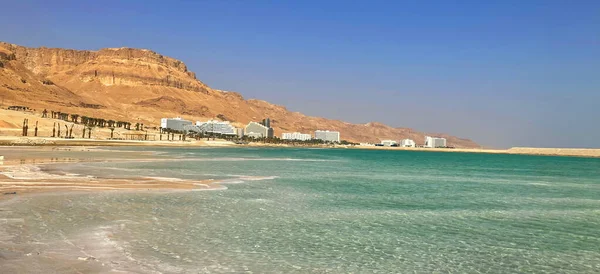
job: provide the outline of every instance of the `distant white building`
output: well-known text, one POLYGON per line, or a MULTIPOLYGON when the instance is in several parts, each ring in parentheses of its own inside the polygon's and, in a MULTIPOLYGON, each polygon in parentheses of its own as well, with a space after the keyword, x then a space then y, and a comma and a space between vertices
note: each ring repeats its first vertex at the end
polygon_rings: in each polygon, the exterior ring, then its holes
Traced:
POLYGON ((179 118, 162 118, 161 121, 161 128, 164 129, 179 131, 183 131, 185 126, 193 125, 192 124, 192 122, 178 117, 179 118))
POLYGON ((322 141, 329 142, 340 142, 340 133, 336 131, 331 131, 327 130, 325 131, 321 130, 317 130, 316 132, 315 130, 315 139, 324 140, 322 141))
POLYGON ((204 122, 197 121, 195 126, 191 127, 186 127, 191 131, 202 133, 210 133, 226 135, 236 135, 237 133, 236 128, 226 121, 211 120, 204 122))
POLYGON ((298 132, 295 132, 291 133, 283 133, 282 135, 282 139, 287 140, 299 140, 304 141, 311 140, 312 136, 309 134, 303 134, 298 132))
POLYGON ((273 128, 268 127, 260 123, 254 122, 250 122, 246 127, 244 131, 245 131, 245 135, 254 138, 273 138, 274 135, 273 128))
POLYGON ((396 141, 392 140, 384 140, 380 142, 382 143, 381 144, 384 146, 390 147, 396 145, 397 143, 396 141))
POLYGON ((447 147, 445 138, 439 138, 427 136, 425 138, 425 143, 424 147, 431 148, 447 147))
POLYGON ((415 147, 416 145, 416 143, 411 139, 405 139, 401 140, 400 146, 403 147, 415 147))

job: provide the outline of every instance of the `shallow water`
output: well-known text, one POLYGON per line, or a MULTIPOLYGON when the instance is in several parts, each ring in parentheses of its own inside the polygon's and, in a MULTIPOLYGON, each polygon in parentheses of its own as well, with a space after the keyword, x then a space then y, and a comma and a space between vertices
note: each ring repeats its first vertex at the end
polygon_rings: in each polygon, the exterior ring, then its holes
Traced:
POLYGON ((156 152, 133 157, 126 153, 61 151, 59 156, 80 159, 93 158, 95 162, 59 163, 45 167, 66 174, 112 178, 146 177, 193 180, 216 179, 223 181, 227 189, 215 191, 175 192, 104 192, 30 196, 0 204, 0 267, 16 272, 105 272, 113 270, 146 273, 156 272, 171 273, 408 273, 456 272, 461 273, 600 273, 600 159, 561 157, 396 151, 337 150, 328 149, 152 148, 156 152))

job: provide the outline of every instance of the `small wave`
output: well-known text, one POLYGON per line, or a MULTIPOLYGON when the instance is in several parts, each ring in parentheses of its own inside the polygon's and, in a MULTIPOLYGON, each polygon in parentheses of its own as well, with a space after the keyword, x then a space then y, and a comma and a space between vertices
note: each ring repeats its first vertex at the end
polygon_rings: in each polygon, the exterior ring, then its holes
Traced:
POLYGON ((29 180, 52 179, 73 179, 75 178, 80 179, 81 175, 74 173, 68 173, 54 174, 46 171, 39 166, 35 165, 20 165, 8 167, 5 171, 0 172, 0 174, 12 179, 17 180, 29 180))
POLYGON ((192 189, 188 191, 214 191, 221 190, 225 190, 229 189, 225 186, 220 184, 215 184, 209 187, 207 186, 206 188, 192 189))
POLYGON ((232 177, 236 177, 232 179, 228 179, 220 181, 220 183, 235 184, 239 183, 243 183, 247 181, 253 181, 272 180, 278 178, 278 176, 257 176, 241 175, 227 174, 226 176, 232 177))
POLYGON ((149 179, 158 181, 173 182, 181 182, 188 181, 180 178, 168 177, 163 177, 147 176, 143 176, 145 177, 140 177, 144 179, 149 179))
POLYGON ((529 183, 525 183, 528 185, 543 186, 547 186, 551 185, 548 183, 536 182, 533 182, 529 183))
POLYGON ((217 183, 221 184, 238 184, 245 183, 245 181, 236 179, 232 179, 228 180, 224 180, 217 183))
POLYGON ((278 178, 278 176, 242 176, 238 178, 245 181, 257 181, 268 180, 272 180, 278 178))
POLYGON ((271 180, 278 178, 278 176, 254 176, 234 175, 238 178, 230 179, 228 179, 217 181, 211 184, 211 185, 215 185, 219 187, 215 188, 208 188, 205 190, 221 190, 228 189, 223 185, 234 184, 241 184, 246 183, 250 181, 254 181, 271 180), (223 188, 218 188, 221 187, 223 188))

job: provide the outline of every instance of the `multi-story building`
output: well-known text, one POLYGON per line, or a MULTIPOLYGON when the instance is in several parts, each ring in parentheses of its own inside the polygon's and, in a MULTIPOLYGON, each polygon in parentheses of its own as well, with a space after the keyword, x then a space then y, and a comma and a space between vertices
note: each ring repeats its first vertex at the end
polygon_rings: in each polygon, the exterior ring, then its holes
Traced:
POLYGON ((237 128, 236 131, 238 137, 240 138, 244 137, 245 133, 244 132, 244 128, 237 128))
POLYGON ((311 140, 311 138, 312 138, 310 134, 303 134, 298 132, 294 132, 292 133, 283 133, 282 135, 282 139, 287 140, 299 140, 304 141, 311 140))
POLYGON ((166 129, 176 131, 184 131, 184 127, 190 125, 192 125, 192 122, 183 119, 178 117, 179 118, 162 118, 161 121, 161 127, 163 130, 166 129))
POLYGON ((267 118, 263 119, 261 123, 259 123, 269 128, 271 127, 270 124, 271 121, 270 118, 267 118))
POLYGON ((403 147, 414 147, 416 146, 415 142, 411 139, 405 139, 401 140, 400 146, 403 147))
POLYGON ((393 140, 385 140, 381 141, 381 143, 384 147, 385 146, 389 147, 397 145, 397 142, 393 140))
POLYGON ((273 129, 264 125, 260 123, 255 122, 251 122, 246 126, 245 131, 245 135, 250 137, 257 138, 273 138, 274 134, 273 129))
POLYGON ((340 142, 340 133, 336 131, 332 131, 326 130, 325 131, 321 130, 317 130, 316 132, 315 130, 315 139, 324 140, 322 141, 329 142, 340 142))
POLYGON ((441 138, 426 136, 425 138, 425 142, 424 147, 430 148, 434 148, 447 147, 445 138, 441 138))
POLYGON ((235 127, 226 121, 210 120, 209 121, 203 122, 197 121, 192 131, 203 133, 207 133, 227 135, 236 135, 237 131, 235 127))

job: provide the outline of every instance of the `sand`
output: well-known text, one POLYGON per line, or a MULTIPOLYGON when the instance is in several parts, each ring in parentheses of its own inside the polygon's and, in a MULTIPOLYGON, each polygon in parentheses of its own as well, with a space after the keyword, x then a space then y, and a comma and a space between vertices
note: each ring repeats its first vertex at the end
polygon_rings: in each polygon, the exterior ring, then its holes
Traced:
MULTIPOLYGON (((46 168, 48 164, 65 163, 80 163, 86 160, 67 158, 48 158, 31 156, 31 152, 46 150, 90 151, 91 162, 95 151, 106 151, 101 148, 89 147, 45 147, 41 148, 21 147, 11 147, 11 151, 3 150, 3 152, 11 152, 14 156, 19 150, 28 149, 28 156, 22 157, 10 157, 0 163, 0 201, 23 195, 28 195, 52 192, 95 191, 156 191, 160 192, 183 191, 211 190, 224 188, 216 180, 189 180, 164 178, 146 177, 142 176, 131 178, 98 178, 53 172, 51 168, 46 168)), ((143 159, 119 159, 116 161, 146 161, 143 159)), ((131 151, 136 155, 142 156, 147 152, 131 151)), ((120 154, 129 152, 120 150, 120 154)), ((103 161, 110 160, 102 158, 103 161)))

